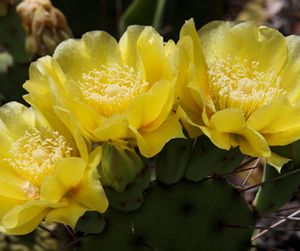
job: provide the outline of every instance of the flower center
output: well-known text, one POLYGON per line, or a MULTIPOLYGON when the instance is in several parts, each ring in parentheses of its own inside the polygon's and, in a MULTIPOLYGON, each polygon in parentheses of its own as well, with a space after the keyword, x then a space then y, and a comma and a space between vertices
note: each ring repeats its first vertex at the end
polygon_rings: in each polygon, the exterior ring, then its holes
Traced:
POLYGON ((273 72, 270 70, 266 72, 262 72, 258 70, 259 62, 255 61, 249 61, 246 59, 242 61, 237 58, 232 58, 228 56, 226 59, 218 59, 209 65, 209 76, 210 86, 214 104, 217 110, 220 110, 228 108, 240 108, 244 112, 246 119, 256 110, 261 107, 270 103, 273 99, 286 93, 286 90, 281 88, 281 79, 275 76, 273 72))
POLYGON ((82 80, 80 83, 80 88, 87 103, 105 117, 109 117, 115 114, 124 112, 133 98, 138 95, 144 92, 148 89, 149 84, 143 80, 141 74, 135 71, 132 67, 126 66, 122 66, 115 64, 116 65, 106 66, 102 65, 101 70, 94 69, 88 72, 82 74, 82 80))
POLYGON ((36 128, 31 130, 26 130, 24 136, 23 136, 13 143, 9 151, 11 157, 7 158, 9 165, 13 167, 18 174, 26 180, 23 190, 31 197, 36 197, 44 177, 54 174, 55 170, 55 161, 56 161, 62 158, 71 156, 72 149, 67 142, 65 138, 56 131, 51 131, 47 129, 37 130, 36 128))

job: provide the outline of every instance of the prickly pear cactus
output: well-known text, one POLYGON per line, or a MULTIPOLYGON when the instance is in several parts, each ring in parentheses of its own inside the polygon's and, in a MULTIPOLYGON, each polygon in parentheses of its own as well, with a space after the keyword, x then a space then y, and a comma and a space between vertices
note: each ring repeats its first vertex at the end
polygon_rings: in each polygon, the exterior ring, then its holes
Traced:
POLYGON ((138 210, 130 212, 121 211, 111 207, 104 215, 106 226, 102 233, 83 239, 79 246, 79 250, 96 250, 98 246, 102 250, 119 250, 130 251, 139 250, 182 251, 186 250, 197 251, 201 250, 205 251, 209 250, 214 251, 229 250, 236 251, 249 250, 250 246, 249 240, 253 230, 245 228, 244 229, 234 228, 237 226, 250 226, 254 224, 254 218, 248 205, 239 193, 223 180, 215 179, 217 180, 207 180, 195 183, 186 181, 181 181, 171 186, 166 186, 156 182, 152 184, 146 192, 144 204, 138 210))

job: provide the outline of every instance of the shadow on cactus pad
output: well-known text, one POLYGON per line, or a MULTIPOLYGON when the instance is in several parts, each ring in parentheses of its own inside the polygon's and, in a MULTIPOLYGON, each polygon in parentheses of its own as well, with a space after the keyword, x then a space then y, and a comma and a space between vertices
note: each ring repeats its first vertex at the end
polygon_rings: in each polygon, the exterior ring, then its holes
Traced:
POLYGON ((165 186, 158 183, 154 183, 147 192, 144 203, 138 210, 130 212, 126 212, 111 208, 107 212, 104 216, 106 220, 106 227, 102 233, 84 238, 80 244, 79 250, 93 250, 106 251, 111 250, 134 251, 147 251, 151 250, 160 251, 222 251, 226 250, 235 251, 245 251, 250 249, 250 241, 252 229, 237 226, 251 226, 255 223, 252 213, 244 199, 224 180, 206 180, 201 182, 195 183, 183 181, 172 186, 165 186))

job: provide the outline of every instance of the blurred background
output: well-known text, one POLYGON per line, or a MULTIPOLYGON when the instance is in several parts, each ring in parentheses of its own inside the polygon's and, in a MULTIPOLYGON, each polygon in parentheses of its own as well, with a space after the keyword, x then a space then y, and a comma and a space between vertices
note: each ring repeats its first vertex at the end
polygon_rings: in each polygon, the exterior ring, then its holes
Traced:
MULTIPOLYGON (((208 0, 204 1, 186 0, 86 0, 82 1, 68 0, 16 0, 0 0, 0 105, 12 100, 23 102, 22 96, 25 92, 22 88, 23 83, 28 79, 28 71, 30 63, 44 55, 51 55, 59 42, 71 37, 80 38, 85 32, 93 30, 104 30, 119 39, 129 24, 153 25, 165 38, 177 40, 179 31, 185 20, 194 18, 197 28, 213 20, 253 20, 260 25, 266 25, 276 28, 285 35, 295 34, 300 36, 300 0, 208 0)), ((288 231, 272 230, 257 240, 255 250, 276 251, 295 251, 300 250, 300 231, 299 219, 285 222, 285 227, 288 231)), ((32 236, 28 238, 19 238, 0 235, 0 250, 57 250, 53 246, 52 233, 43 231, 38 234, 39 245, 44 246, 49 241, 48 248, 43 247, 39 248, 30 246, 32 236)), ((300 209, 300 195, 296 192, 291 202, 284 208, 300 209)), ((280 217, 280 213, 260 223, 268 227, 280 217)))

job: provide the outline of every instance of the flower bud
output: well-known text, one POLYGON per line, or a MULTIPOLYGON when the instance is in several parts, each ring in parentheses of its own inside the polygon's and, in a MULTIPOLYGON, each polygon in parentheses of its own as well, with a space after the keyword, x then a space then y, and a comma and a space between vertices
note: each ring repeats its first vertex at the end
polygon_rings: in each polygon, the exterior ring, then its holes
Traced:
POLYGON ((124 190, 128 184, 133 183, 137 175, 143 168, 143 163, 141 159, 137 154, 134 149, 131 148, 130 147, 109 142, 103 145, 102 150, 102 160, 98 168, 101 178, 102 185, 111 187, 119 192, 125 191, 124 190))
POLYGON ((57 45, 62 41, 72 36, 71 32, 67 24, 66 18, 61 11, 56 8, 52 6, 50 0, 25 0, 17 6, 17 11, 21 18, 26 34, 26 48, 29 54, 34 57, 43 56, 43 55, 52 54, 57 45))

